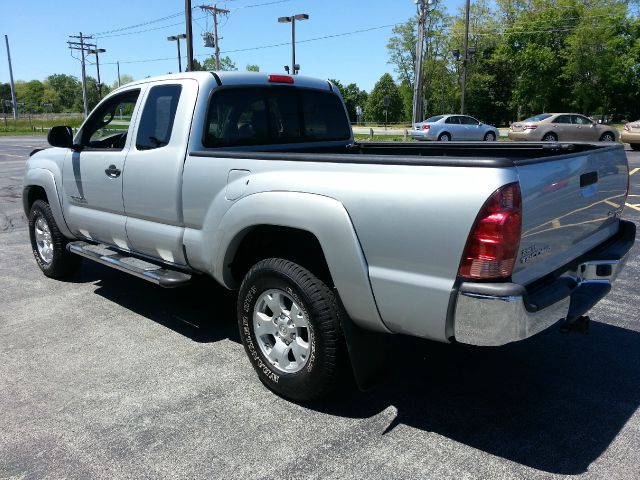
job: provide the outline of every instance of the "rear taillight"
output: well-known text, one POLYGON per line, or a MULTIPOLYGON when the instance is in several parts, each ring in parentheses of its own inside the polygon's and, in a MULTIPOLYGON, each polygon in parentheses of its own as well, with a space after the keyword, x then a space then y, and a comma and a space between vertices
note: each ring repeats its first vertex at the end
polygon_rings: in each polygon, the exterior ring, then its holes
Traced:
POLYGON ((430 125, 422 125, 422 130, 428 130, 430 129, 430 125))
POLYGON ((525 130, 535 130, 537 127, 537 125, 526 125, 522 128, 525 130))
POLYGON ((492 194, 482 207, 476 219, 466 244, 459 269, 459 276, 472 279, 498 279, 510 277, 514 267, 519 245, 521 233, 521 191, 517 182, 502 187, 492 194))
POLYGON ((624 128, 625 131, 629 131, 630 127, 630 125, 629 124, 625 124, 623 128, 624 128))

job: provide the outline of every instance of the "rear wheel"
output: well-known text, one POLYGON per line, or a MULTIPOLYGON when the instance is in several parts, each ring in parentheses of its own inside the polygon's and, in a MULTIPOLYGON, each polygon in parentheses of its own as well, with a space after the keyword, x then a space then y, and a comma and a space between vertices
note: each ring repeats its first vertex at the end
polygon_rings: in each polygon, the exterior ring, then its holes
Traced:
POLYGON ((543 136, 542 141, 546 141, 544 142, 551 141, 557 141, 558 139, 557 135, 555 133, 551 132, 547 133, 543 136))
POLYGON ((494 141, 496 140, 496 136, 494 132, 487 132, 484 136, 484 141, 494 141))
POLYGON ((640 144, 630 144, 631 148, 635 151, 639 151, 640 149, 640 144))
POLYGON ((615 135, 611 132, 605 132, 600 136, 599 141, 604 142, 611 142, 615 141, 615 135))
POLYGON ((288 260, 271 258, 259 262, 251 268, 243 280, 238 297, 238 321, 241 338, 246 352, 262 383, 275 393, 291 400, 305 402, 319 398, 327 394, 337 386, 345 358, 345 349, 341 326, 340 311, 334 294, 325 284, 306 269, 288 260))
POLYGON ((439 135, 437 139, 439 141, 443 141, 447 142, 451 140, 451 137, 449 133, 444 132, 439 135))
POLYGON ((78 270, 82 260, 79 256, 69 253, 66 249, 67 239, 60 233, 49 204, 42 200, 36 200, 32 205, 29 216, 29 231, 33 254, 39 267, 45 275, 51 278, 61 279, 69 276, 78 270))

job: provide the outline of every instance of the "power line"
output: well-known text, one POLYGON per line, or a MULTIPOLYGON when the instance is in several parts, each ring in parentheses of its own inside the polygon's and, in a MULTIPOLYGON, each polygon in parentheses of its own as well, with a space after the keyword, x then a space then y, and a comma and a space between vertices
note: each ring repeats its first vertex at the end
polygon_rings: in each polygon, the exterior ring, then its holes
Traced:
POLYGON ((134 25, 129 26, 91 34, 93 36, 100 36, 104 35, 136 28, 148 25, 184 15, 184 10, 167 16, 145 22, 134 25))
MULTIPOLYGON (((179 23, 169 24, 162 26, 141 30, 136 31, 132 32, 118 33, 110 35, 98 36, 99 39, 117 37, 137 34, 164 29, 166 28, 184 25, 184 22, 177 22, 179 23)), ((192 20, 197 21, 206 18, 206 15, 201 17, 195 18, 192 20)))

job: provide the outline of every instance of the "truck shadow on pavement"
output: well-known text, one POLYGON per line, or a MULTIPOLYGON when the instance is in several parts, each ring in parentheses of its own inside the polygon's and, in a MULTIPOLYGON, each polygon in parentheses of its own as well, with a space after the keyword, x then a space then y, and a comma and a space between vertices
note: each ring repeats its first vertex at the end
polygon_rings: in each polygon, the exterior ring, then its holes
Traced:
MULTIPOLYGON (((340 390, 340 394, 307 407, 326 414, 354 418, 370 418, 391 407, 398 409, 395 418, 382 434, 387 434, 400 424, 435 433, 493 455, 550 473, 570 475, 583 473, 608 447, 640 405, 640 333, 593 321, 590 333, 561 335, 555 327, 523 342, 496 348, 477 348, 442 344, 404 337, 392 337, 391 345, 385 352, 391 365, 397 365, 380 385, 368 393, 359 393, 355 387, 340 390)), ((143 281, 86 261, 76 281, 99 280, 95 293, 197 342, 213 342, 225 339, 240 342, 235 319, 235 294, 206 279, 198 279, 192 286, 176 290, 162 289, 143 281)))
POLYGON ((400 365, 391 380, 365 395, 354 392, 349 398, 335 398, 316 409, 337 416, 370 417, 390 406, 396 406, 397 416, 385 433, 402 424, 438 434, 496 456, 551 473, 569 475, 583 473, 608 447, 640 405, 640 333, 593 321, 590 333, 561 335, 556 327, 525 341, 497 348, 478 348, 441 344, 405 338, 399 339, 388 353, 400 365))
POLYGON ((225 289, 211 279, 203 277, 194 279, 193 285, 176 289, 165 289, 139 279, 89 261, 85 261, 80 271, 73 280, 78 282, 97 281, 95 293, 159 324, 197 342, 213 342, 225 339, 229 339, 240 343, 235 313, 236 294, 225 289))

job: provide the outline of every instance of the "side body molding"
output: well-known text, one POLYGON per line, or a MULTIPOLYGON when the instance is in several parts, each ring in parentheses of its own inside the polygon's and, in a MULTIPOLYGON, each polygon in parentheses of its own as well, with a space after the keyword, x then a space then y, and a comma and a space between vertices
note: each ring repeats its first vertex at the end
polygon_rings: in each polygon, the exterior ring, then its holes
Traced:
POLYGON ((214 254, 213 275, 218 281, 231 288, 238 287, 231 274, 229 266, 241 241, 251 228, 263 225, 274 225, 305 230, 315 235, 321 246, 334 282, 347 312, 355 323, 367 329, 384 332, 389 332, 381 319, 375 302, 368 275, 368 267, 355 231, 345 207, 339 201, 322 195, 294 192, 265 192, 247 196, 238 201, 226 212, 217 229, 217 234, 214 239, 214 254))
POLYGON ((29 168, 26 172, 23 182, 23 208, 27 217, 29 216, 28 194, 29 188, 35 186, 41 187, 45 190, 51 210, 57 225, 61 233, 68 238, 75 238, 69 229, 65 221, 61 205, 61 201, 53 173, 47 169, 41 168, 29 168))

